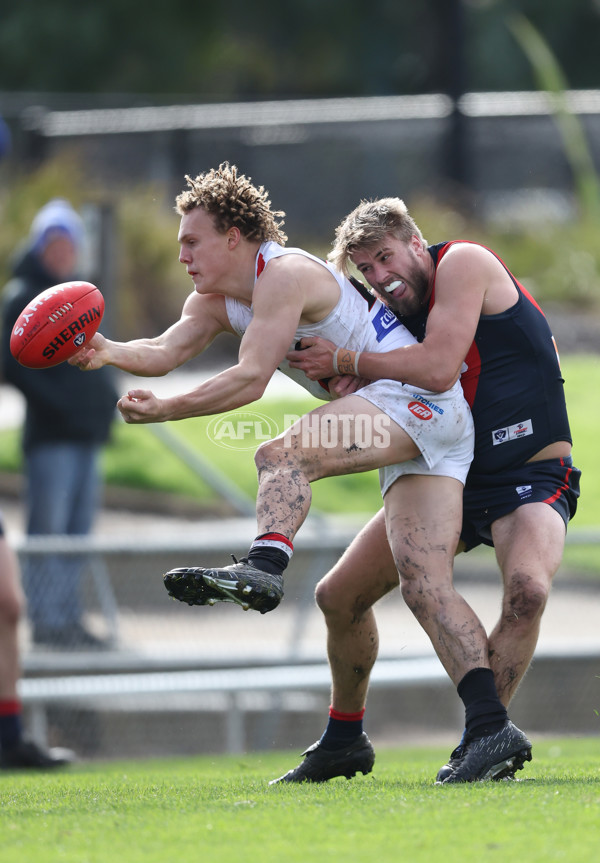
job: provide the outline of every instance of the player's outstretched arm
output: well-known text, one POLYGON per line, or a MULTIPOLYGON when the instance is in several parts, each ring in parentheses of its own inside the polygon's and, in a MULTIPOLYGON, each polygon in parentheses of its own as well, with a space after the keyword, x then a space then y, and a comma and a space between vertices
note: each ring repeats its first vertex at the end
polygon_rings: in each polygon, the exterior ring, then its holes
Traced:
POLYGON ((161 422, 222 413, 248 404, 259 399, 292 342, 303 311, 305 291, 303 278, 299 280, 288 274, 289 261, 286 268, 268 266, 259 280, 253 294, 253 317, 241 341, 237 364, 212 377, 191 391, 160 400, 148 390, 132 390, 119 401, 118 407, 127 423, 161 422), (286 280, 282 279, 282 269, 286 274, 286 280))
POLYGON ((212 377, 191 391, 160 399, 148 390, 137 389, 131 390, 120 399, 117 405, 126 423, 145 423, 169 421, 216 414, 235 409, 260 399, 272 375, 283 357, 293 335, 284 344, 274 338, 272 322, 268 327, 256 323, 256 316, 243 338, 238 363, 212 377))
POLYGON ((131 374, 149 377, 163 376, 202 352, 219 332, 231 330, 225 309, 224 297, 215 295, 200 296, 194 293, 187 298, 180 319, 159 336, 122 342, 111 340, 97 333, 84 348, 68 361, 84 371, 96 370, 105 365, 111 365, 131 374))

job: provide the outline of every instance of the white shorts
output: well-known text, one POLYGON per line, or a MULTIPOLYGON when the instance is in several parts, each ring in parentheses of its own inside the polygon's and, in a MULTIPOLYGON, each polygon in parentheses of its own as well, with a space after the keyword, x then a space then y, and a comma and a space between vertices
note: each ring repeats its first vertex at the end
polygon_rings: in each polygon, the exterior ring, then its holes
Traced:
POLYGON ((388 416, 408 434, 421 451, 421 455, 412 460, 380 469, 380 481, 383 496, 398 477, 408 474, 454 477, 464 484, 473 456, 474 432, 472 416, 459 382, 446 392, 434 394, 390 380, 382 380, 371 383, 353 394, 364 398, 388 416))

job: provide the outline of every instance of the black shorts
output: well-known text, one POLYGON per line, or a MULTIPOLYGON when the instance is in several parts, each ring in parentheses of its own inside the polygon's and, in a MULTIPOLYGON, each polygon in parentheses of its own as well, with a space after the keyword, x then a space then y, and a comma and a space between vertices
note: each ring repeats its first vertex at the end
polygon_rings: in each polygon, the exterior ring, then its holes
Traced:
POLYGON ((571 457, 528 462, 517 469, 488 475, 478 474, 469 474, 463 494, 463 523, 461 538, 467 551, 483 543, 492 547, 491 526, 493 522, 527 503, 538 502, 547 503, 560 514, 566 526, 576 513, 581 471, 573 467, 571 457))

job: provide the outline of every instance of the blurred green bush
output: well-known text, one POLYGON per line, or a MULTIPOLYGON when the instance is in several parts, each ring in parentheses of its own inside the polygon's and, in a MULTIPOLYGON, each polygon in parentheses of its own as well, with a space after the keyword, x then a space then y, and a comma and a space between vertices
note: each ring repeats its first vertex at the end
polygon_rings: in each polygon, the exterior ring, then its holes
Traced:
POLYGON ((551 301, 591 311, 600 311, 600 222, 591 215, 575 215, 568 221, 559 222, 544 218, 542 213, 536 213, 535 219, 528 222, 516 217, 511 221, 507 216, 503 222, 486 223, 474 213, 468 215, 427 198, 421 198, 407 204, 424 235, 431 242, 455 239, 466 239, 479 242, 493 249, 505 262, 518 279, 540 302, 551 301))

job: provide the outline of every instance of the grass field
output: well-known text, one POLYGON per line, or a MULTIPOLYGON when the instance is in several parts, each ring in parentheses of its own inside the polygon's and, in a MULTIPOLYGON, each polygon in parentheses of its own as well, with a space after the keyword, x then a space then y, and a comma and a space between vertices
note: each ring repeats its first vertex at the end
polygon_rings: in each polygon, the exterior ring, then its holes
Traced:
POLYGON ((380 750, 373 775, 348 782, 342 777, 324 785, 268 786, 268 780, 292 766, 295 755, 278 753, 82 766, 60 775, 2 775, 0 785, 0 858, 3 863, 113 863, 168 863, 187 860, 220 863, 323 860, 428 863, 470 863, 500 860, 587 863, 597 859, 600 842, 600 738, 551 740, 534 746, 534 760, 523 772, 523 781, 435 787, 431 779, 449 752, 438 748, 380 750))

